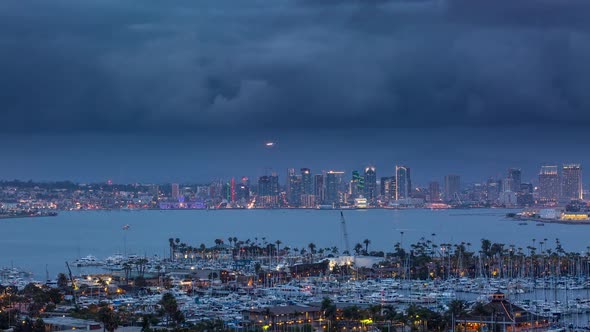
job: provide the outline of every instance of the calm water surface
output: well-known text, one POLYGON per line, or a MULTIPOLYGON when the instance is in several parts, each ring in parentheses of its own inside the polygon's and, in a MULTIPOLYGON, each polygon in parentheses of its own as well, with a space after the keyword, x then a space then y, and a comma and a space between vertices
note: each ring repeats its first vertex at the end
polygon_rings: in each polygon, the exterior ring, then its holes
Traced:
MULTIPOLYGON (((63 212, 57 217, 0 220, 0 266, 18 266, 34 272, 40 278, 44 278, 46 264, 51 277, 65 270, 65 261, 92 254, 101 259, 116 253, 128 253, 166 256, 168 252, 168 238, 178 238, 190 245, 198 246, 202 243, 211 246, 216 238, 236 237, 241 240, 258 238, 260 242, 281 240, 282 246, 303 247, 312 242, 319 248, 337 246, 343 249, 339 210, 236 210, 198 211, 177 210, 173 211, 107 211, 63 212), (130 228, 124 232, 123 226, 129 224, 130 228)), ((382 250, 392 250, 394 244, 402 240, 405 247, 422 237, 445 243, 471 242, 472 248, 479 248, 481 239, 485 238, 498 242, 525 247, 531 245, 534 237, 538 242, 546 237, 551 246, 558 237, 566 250, 585 251, 590 244, 590 226, 547 224, 541 228, 533 223, 523 226, 504 217, 509 210, 495 209, 455 210, 415 210, 345 210, 350 246, 369 238, 371 242, 369 249, 382 250)))

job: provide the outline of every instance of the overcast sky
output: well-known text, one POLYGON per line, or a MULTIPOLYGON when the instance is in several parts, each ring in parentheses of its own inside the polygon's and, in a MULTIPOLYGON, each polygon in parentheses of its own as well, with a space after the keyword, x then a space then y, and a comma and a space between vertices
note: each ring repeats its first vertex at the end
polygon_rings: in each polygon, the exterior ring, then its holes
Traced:
MULTIPOLYGON (((503 161, 495 167, 529 162, 531 171, 544 162, 584 161, 589 145, 586 128, 590 123, 590 19, 590 0, 218 0, 123 0, 4 0, 0 2, 0 106, 3 133, 12 147, 6 154, 12 162, 3 170, 5 177, 33 177, 50 178, 59 177, 100 178, 92 168, 72 170, 66 161, 81 157, 64 153, 71 141, 84 142, 88 136, 88 159, 130 141, 112 138, 131 135, 136 145, 124 149, 142 152, 148 166, 145 181, 163 179, 161 167, 150 168, 149 158, 163 159, 167 145, 182 152, 180 142, 200 151, 228 151, 228 155, 255 154, 257 148, 230 148, 247 131, 254 147, 269 136, 279 140, 283 131, 306 138, 310 145, 333 133, 347 133, 331 146, 343 154, 358 155, 367 145, 354 144, 359 133, 406 133, 389 142, 373 145, 372 155, 354 159, 357 164, 380 161, 388 166, 413 159, 398 151, 436 144, 439 153, 452 157, 460 173, 468 166, 458 150, 488 148, 503 161), (538 145, 540 135, 554 135, 543 139, 558 145, 545 153, 538 145), (42 142, 52 142, 53 154, 32 153, 42 142), (34 167, 53 158, 56 166, 43 170, 34 167), (218 136, 231 136, 230 141, 220 141, 218 136), (569 133, 567 140, 559 133, 569 133), (149 155, 159 150, 160 156, 149 155)), ((228 163, 238 165, 243 156, 228 160, 206 153, 183 160, 179 151, 178 164, 228 163)), ((324 154, 315 156, 305 149, 298 158, 322 168, 329 164, 352 163, 353 159, 332 161, 324 154)), ((111 164, 140 156, 122 152, 119 161, 105 152, 100 161, 111 164)), ((280 162, 300 167, 302 162, 291 155, 280 162)), ((473 168, 491 164, 480 156, 473 168)), ((135 179, 131 170, 126 170, 121 179, 135 179)), ((476 174, 483 177, 494 171, 487 169, 476 174)), ((445 161, 434 155, 429 163, 445 161)))

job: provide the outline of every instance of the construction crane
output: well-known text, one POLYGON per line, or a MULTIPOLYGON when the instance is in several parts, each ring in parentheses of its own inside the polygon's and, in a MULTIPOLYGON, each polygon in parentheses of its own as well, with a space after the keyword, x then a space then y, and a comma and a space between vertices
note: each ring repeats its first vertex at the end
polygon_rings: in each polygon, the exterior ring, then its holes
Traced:
POLYGON ((72 294, 75 308, 78 308, 78 304, 76 295, 76 291, 78 288, 73 277, 70 267, 68 262, 67 261, 65 262, 69 273, 69 276, 72 288, 72 294))
POLYGON ((348 235, 345 219, 342 211, 340 211, 341 219, 341 227, 343 238, 344 243, 345 247, 345 251, 350 255, 350 251, 348 235))

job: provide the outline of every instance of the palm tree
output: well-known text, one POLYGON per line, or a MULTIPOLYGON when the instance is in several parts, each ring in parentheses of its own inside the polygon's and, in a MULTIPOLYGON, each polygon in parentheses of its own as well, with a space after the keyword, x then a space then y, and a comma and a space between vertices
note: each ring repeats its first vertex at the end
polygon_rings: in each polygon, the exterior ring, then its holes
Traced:
POLYGON ((119 326, 119 318, 115 312, 111 309, 108 307, 104 307, 99 310, 98 315, 99 313, 99 319, 103 324, 103 331, 107 331, 112 332, 119 326))
POLYGON ((312 264, 313 262, 313 256, 315 253, 316 245, 314 243, 310 243, 309 242, 308 247, 310 250, 310 257, 312 264))
POLYGON ((369 239, 365 239, 363 242, 365 245, 365 254, 368 255, 368 247, 371 242, 369 239))
POLYGON ((362 247, 363 247, 360 243, 358 243, 354 246, 354 250, 357 256, 358 254, 359 256, 361 249, 362 251, 362 247))
POLYGON ((280 249, 280 245, 283 243, 279 240, 276 240, 275 242, 276 246, 277 256, 279 255, 280 249))

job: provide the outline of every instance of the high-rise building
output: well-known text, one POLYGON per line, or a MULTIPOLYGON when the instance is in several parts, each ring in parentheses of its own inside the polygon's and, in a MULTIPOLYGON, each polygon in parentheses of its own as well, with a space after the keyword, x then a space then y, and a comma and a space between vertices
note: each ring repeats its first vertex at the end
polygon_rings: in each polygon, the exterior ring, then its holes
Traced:
POLYGON ((364 194, 364 179, 360 174, 360 173, 356 170, 352 172, 352 177, 349 188, 349 193, 353 199, 359 197, 359 196, 364 194))
POLYGON ((460 194, 460 176, 458 175, 448 175, 444 177, 444 192, 445 200, 447 201, 451 201, 455 200, 455 197, 460 194))
POLYGON ((171 196, 173 200, 178 200, 180 196, 180 191, 179 184, 177 183, 172 183, 171 186, 171 196))
POLYGON ((562 166, 562 188, 561 195, 562 199, 569 201, 572 200, 582 200, 582 170, 580 164, 566 164, 562 166))
POLYGON ((382 177, 380 182, 381 190, 381 200, 384 202, 388 202, 394 200, 395 200, 397 189, 396 180, 396 176, 391 176, 393 177, 382 177))
POLYGON ((542 166, 539 175, 539 187, 538 192, 539 200, 544 203, 552 202, 556 202, 558 200, 560 192, 560 187, 558 171, 558 166, 542 166))
POLYGON ((495 179, 491 178, 487 180, 486 185, 486 198, 487 202, 493 204, 497 202, 499 198, 500 190, 500 185, 498 181, 495 179))
POLYGON ((278 176, 274 173, 269 176, 263 176, 259 177, 258 184, 258 198, 256 202, 257 206, 270 207, 277 206, 278 204, 279 191, 278 180, 278 176))
POLYGON ((512 168, 508 170, 508 174, 507 178, 510 179, 510 191, 517 193, 520 192, 520 189, 522 181, 522 173, 520 169, 516 168, 512 168))
POLYGON ((300 169, 301 175, 301 193, 304 194, 309 195, 314 194, 313 187, 313 183, 311 170, 308 168, 302 168, 300 169))
POLYGON ((279 179, 278 175, 277 174, 273 172, 270 176, 270 185, 271 195, 274 196, 278 197, 280 192, 279 179))
POLYGON ((364 195, 367 199, 370 204, 376 199, 377 195, 377 181, 376 168, 372 166, 365 167, 364 176, 365 186, 364 191, 364 195))
POLYGON ((430 202, 435 202, 440 201, 440 187, 439 182, 435 181, 429 183, 429 192, 430 202))
POLYGON ((299 206, 301 204, 302 184, 302 176, 295 173, 295 169, 288 169, 287 186, 287 200, 290 206, 295 207, 299 206))
POLYGON ((241 183, 237 185, 236 194, 236 199, 239 201, 248 201, 250 196, 250 193, 249 186, 242 182, 243 183, 241 183))
POLYGON ((521 182, 519 196, 518 194, 517 199, 518 205, 522 205, 526 206, 533 205, 534 203, 534 199, 533 195, 534 189, 533 185, 530 183, 522 183, 521 182))
POLYGON ((258 182, 258 195, 261 196, 271 196, 270 181, 270 177, 268 176, 260 176, 258 182))
POLYGON ((411 179, 410 172, 410 168, 405 166, 396 166, 396 192, 395 199, 397 200, 406 199, 411 197, 412 189, 411 179))
POLYGON ((314 190, 315 202, 320 204, 323 203, 324 199, 324 175, 322 174, 316 174, 314 177, 314 190))
POLYGON ((345 172, 337 171, 327 171, 325 179, 325 197, 324 201, 328 204, 336 204, 341 202, 341 196, 342 176, 345 172))

